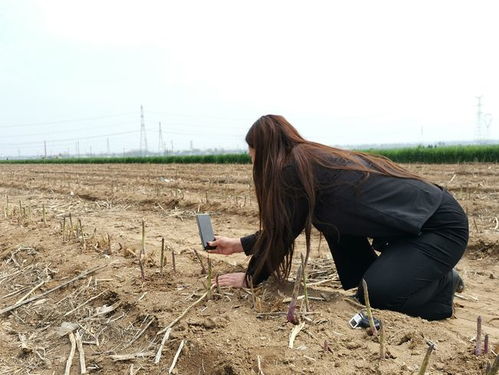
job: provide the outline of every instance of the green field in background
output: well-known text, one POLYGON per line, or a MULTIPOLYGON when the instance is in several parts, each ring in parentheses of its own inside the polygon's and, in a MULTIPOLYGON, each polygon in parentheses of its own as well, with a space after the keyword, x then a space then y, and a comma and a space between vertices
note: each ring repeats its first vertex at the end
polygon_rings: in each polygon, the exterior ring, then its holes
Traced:
MULTIPOLYGON (((475 145, 471 146, 453 146, 431 147, 422 147, 391 149, 378 149, 362 150, 362 151, 374 154, 382 155, 396 162, 403 163, 453 163, 476 162, 499 162, 499 145, 475 145)), ((41 163, 54 164, 67 164, 71 163, 80 164, 86 164, 93 163, 97 164, 110 163, 205 163, 232 164, 243 164, 250 163, 250 157, 246 154, 220 154, 217 155, 162 156, 102 157, 60 158, 35 159, 15 160, 0 160, 0 163, 26 163, 37 164, 41 163)))

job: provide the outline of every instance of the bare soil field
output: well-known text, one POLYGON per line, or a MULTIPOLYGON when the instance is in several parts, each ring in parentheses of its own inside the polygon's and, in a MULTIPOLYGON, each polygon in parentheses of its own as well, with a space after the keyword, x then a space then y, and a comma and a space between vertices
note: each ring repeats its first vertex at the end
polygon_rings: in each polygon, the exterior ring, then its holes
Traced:
MULTIPOLYGON (((389 311, 375 310, 374 315, 384 322, 386 355, 380 360, 380 339, 367 334, 367 330, 350 328, 347 321, 362 308, 351 297, 354 292, 341 290, 327 244, 314 232, 313 249, 307 270, 311 310, 302 316, 303 325, 290 349, 289 336, 294 327, 285 319, 300 257, 295 255, 293 271, 286 284, 270 280, 254 290, 215 289, 208 292, 208 258, 201 249, 195 218, 198 211, 211 213, 216 234, 234 237, 250 234, 259 228, 250 165, 0 165, 0 374, 79 374, 83 372, 101 374, 418 374, 430 341, 436 344, 425 374, 483 374, 499 350, 499 166, 494 164, 428 165, 406 165, 409 169, 449 189, 469 214, 471 238, 466 254, 457 266, 465 282, 465 290, 455 297, 455 317, 442 321, 432 322, 389 311), (489 354, 474 355, 478 315, 482 320, 482 340, 487 333, 489 354), (144 253, 142 249, 142 220, 145 226, 144 253), (164 265, 161 270, 162 238, 164 242, 164 265)), ((228 256, 210 256, 211 275, 244 270, 248 260, 243 254, 228 256)), ((297 249, 303 251, 303 241, 300 237, 297 249)))

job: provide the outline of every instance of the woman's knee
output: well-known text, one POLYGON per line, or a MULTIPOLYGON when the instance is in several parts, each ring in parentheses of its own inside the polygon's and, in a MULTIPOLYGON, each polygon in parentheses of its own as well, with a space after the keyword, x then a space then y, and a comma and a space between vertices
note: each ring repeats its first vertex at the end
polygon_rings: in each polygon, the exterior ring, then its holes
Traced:
MULTIPOLYGON (((367 287, 369 301, 372 307, 377 308, 387 308, 392 309, 403 306, 404 298, 400 298, 399 293, 395 288, 393 283, 386 282, 378 278, 372 277, 368 277, 366 274, 365 279, 367 287)), ((361 281, 358 290, 358 297, 361 302, 365 304, 364 297, 364 289, 361 281)))

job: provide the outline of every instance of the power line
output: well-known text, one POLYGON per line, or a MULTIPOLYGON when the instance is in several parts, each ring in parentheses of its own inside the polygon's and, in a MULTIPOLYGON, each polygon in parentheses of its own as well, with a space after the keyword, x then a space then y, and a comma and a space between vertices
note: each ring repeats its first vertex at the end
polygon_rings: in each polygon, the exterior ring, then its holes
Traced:
POLYGON ((121 114, 107 115, 90 117, 86 118, 82 118, 67 120, 58 120, 42 122, 25 123, 11 124, 7 126, 0 124, 0 127, 4 129, 9 128, 20 127, 24 127, 44 125, 59 124, 71 122, 80 122, 96 120, 107 118, 118 117, 127 115, 131 115, 134 113, 123 113, 121 114))
MULTIPOLYGON (((78 140, 83 140, 94 139, 124 135, 138 133, 138 130, 131 130, 133 131, 128 131, 96 135, 83 137, 77 137, 58 139, 50 139, 44 140, 49 144, 57 143, 62 142, 74 142, 78 140)), ((165 133, 171 135, 191 136, 195 135, 199 136, 203 134, 208 134, 212 136, 216 136, 218 138, 244 138, 244 134, 236 134, 218 133, 214 132, 207 128, 205 133, 197 131, 198 132, 185 132, 169 131, 165 133)), ((7 143, 0 143, 0 146, 15 146, 34 145, 38 145, 44 141, 31 141, 29 142, 7 143)), ((152 131, 152 129, 143 128, 146 130, 152 131)))
MULTIPOLYGON (((64 142, 81 140, 92 139, 102 138, 105 137, 122 135, 129 134, 137 133, 139 131, 135 130, 134 131, 130 131, 113 133, 97 135, 84 137, 62 139, 48 140, 45 142, 50 143, 64 142)), ((14 146, 27 145, 38 144, 42 143, 39 141, 34 142, 12 143, 6 143, 0 144, 0 145, 5 146, 14 146)))
MULTIPOLYGON (((109 124, 101 124, 94 126, 88 126, 81 128, 72 129, 68 129, 67 133, 73 133, 79 131, 86 131, 94 129, 101 129, 104 127, 113 127, 118 125, 121 126, 128 124, 131 124, 136 122, 134 121, 128 121, 126 122, 117 123, 109 124)), ((35 133, 24 133, 12 135, 2 135, 2 138, 17 138, 22 136, 25 137, 30 136, 28 137, 39 136, 50 135, 54 133, 53 131, 49 131, 51 132, 35 133)))
MULTIPOLYGON (((174 131, 168 131, 169 134, 173 134, 177 128, 182 130, 187 128, 194 129, 205 129, 210 128, 210 135, 213 129, 222 130, 228 129, 228 126, 220 126, 215 124, 205 125, 207 124, 202 125, 183 122, 169 122, 169 128, 174 131)), ((114 122, 110 124, 100 124, 92 126, 88 125, 84 127, 76 128, 67 128, 65 129, 67 133, 73 133, 79 131, 86 131, 96 129, 101 129, 104 127, 111 127, 127 125, 137 123, 133 120, 128 120, 121 122, 114 122)), ((51 135, 55 131, 51 131, 36 133, 29 133, 31 132, 18 133, 11 135, 2 135, 2 139, 9 138, 13 138, 33 136, 40 136, 51 135)), ((197 131, 190 133, 183 133, 189 135, 194 135, 200 133, 197 131)), ((58 129, 58 134, 62 131, 58 129)), ((177 134, 183 134, 178 132, 177 132, 177 134)))
POLYGON ((248 121, 248 119, 246 118, 237 118, 221 116, 212 115, 198 114, 199 115, 185 114, 175 113, 164 111, 154 111, 148 110, 148 113, 157 114, 164 114, 168 116, 169 117, 176 117, 193 118, 200 117, 204 119, 208 119, 221 120, 236 122, 243 121, 248 121))

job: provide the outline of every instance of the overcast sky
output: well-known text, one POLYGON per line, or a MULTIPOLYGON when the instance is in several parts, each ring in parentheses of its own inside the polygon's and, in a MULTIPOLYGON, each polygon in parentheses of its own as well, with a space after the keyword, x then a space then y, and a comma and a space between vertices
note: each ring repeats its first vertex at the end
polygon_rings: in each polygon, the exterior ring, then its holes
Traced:
POLYGON ((273 1, 212 1, 0 0, 0 156, 42 154, 45 140, 48 153, 75 152, 77 140, 81 153, 106 151, 108 138, 111 151, 119 153, 140 147, 140 105, 144 106, 148 146, 151 151, 158 151, 158 122, 162 123, 163 137, 168 148, 188 149, 192 140, 194 148, 225 147, 244 147, 244 134, 259 116, 269 113, 282 114, 307 138, 331 145, 404 142, 429 142, 474 139, 478 96, 482 96, 484 119, 482 136, 486 136, 487 119, 492 118, 488 136, 499 140, 499 11, 497 1, 273 1))

